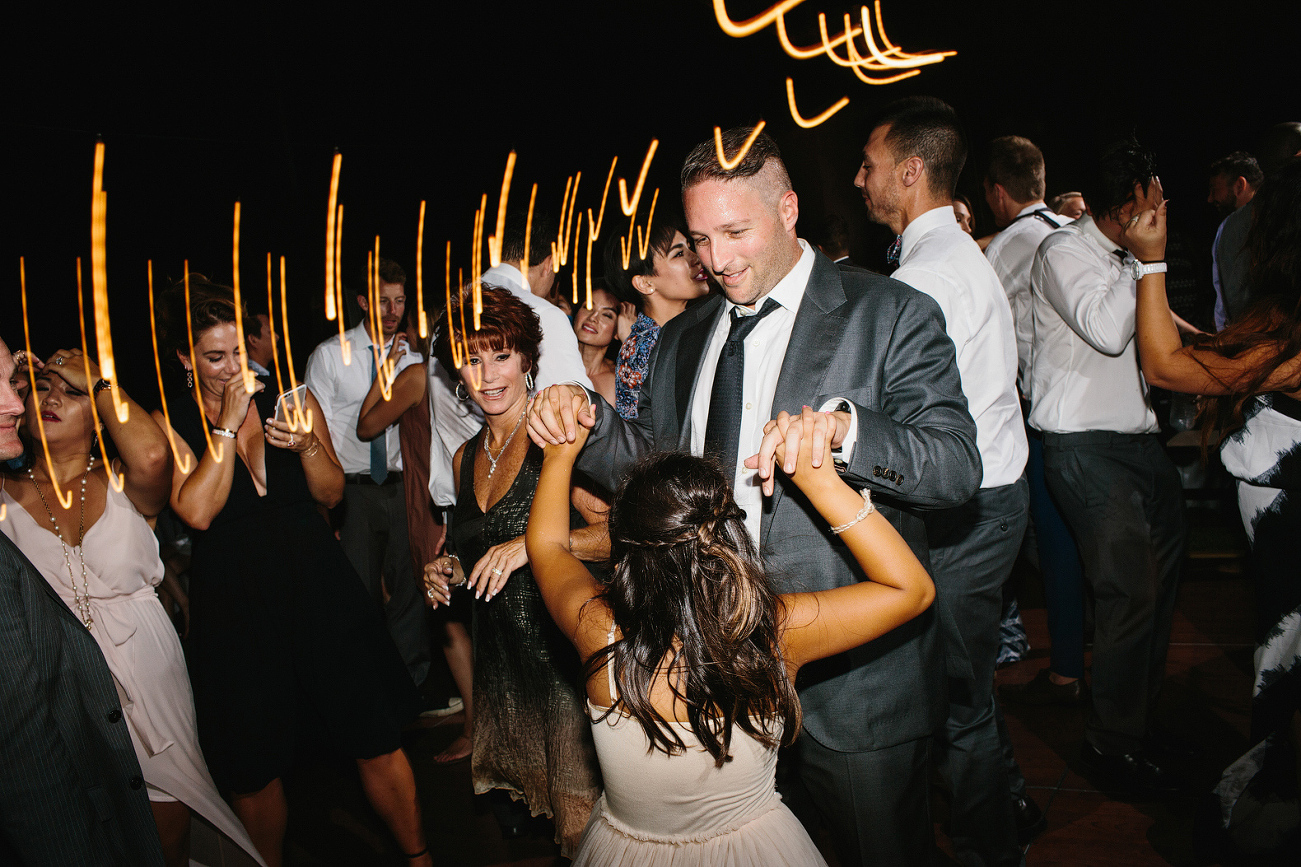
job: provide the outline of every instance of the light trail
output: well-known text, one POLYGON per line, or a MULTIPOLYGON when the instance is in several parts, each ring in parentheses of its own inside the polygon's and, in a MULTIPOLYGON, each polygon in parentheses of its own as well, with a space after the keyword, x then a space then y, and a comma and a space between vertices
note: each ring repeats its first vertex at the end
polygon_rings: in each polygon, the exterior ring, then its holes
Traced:
POLYGON ((336 219, 341 220, 341 215, 337 215, 336 210, 341 164, 341 153, 336 149, 334 153, 327 209, 326 250, 325 272, 326 276, 325 291, 325 313, 327 320, 334 321, 337 314, 341 314, 342 310, 336 310, 336 219))
POLYGON ((810 119, 805 119, 800 113, 795 100, 793 79, 787 76, 786 87, 789 107, 793 119, 800 127, 808 129, 819 125, 849 104, 849 97, 844 97, 822 113, 810 119))
POLYGON ((516 152, 512 150, 509 154, 504 174, 499 201, 495 234, 488 239, 489 259, 490 267, 496 267, 501 264, 501 251, 503 240, 510 186, 516 161, 516 152))
POLYGON ((722 140, 722 132, 720 127, 714 126, 714 136, 717 156, 720 164, 725 170, 730 171, 736 168, 742 161, 765 126, 765 120, 760 120, 755 126, 751 133, 733 158, 729 160, 725 155, 722 140))
POLYGON ((217 443, 215 449, 200 390, 200 378, 198 374, 192 322, 188 260, 184 261, 184 291, 187 337, 191 367, 193 374, 193 390, 197 408, 204 422, 202 426, 208 453, 212 454, 216 463, 221 463, 226 455, 224 437, 222 443, 217 443))
POLYGON ((621 209, 625 216, 634 218, 649 168, 659 143, 659 139, 653 139, 650 144, 641 168, 633 196, 630 201, 627 195, 627 186, 624 178, 619 179, 619 188, 621 209))
MULTIPOLYGON (((281 319, 286 351, 286 364, 290 381, 290 390, 295 393, 295 407, 288 420, 291 433, 300 430, 309 434, 313 428, 314 418, 310 408, 304 409, 305 401, 300 405, 296 392, 298 385, 295 374, 288 320, 288 312, 286 286, 286 258, 282 255, 279 259, 279 289, 281 304, 281 319)), ((271 309, 270 278, 268 284, 268 308, 271 309)), ((277 368, 278 386, 280 385, 279 372, 277 368)), ((275 353, 275 346, 273 341, 273 358, 275 353)))
POLYGON ((241 203, 237 200, 234 207, 233 250, 232 254, 233 268, 232 284, 239 361, 241 376, 246 393, 251 395, 255 392, 256 380, 247 363, 243 309, 240 278, 240 254, 241 203))
POLYGON ((148 294, 151 340, 155 365, 161 408, 166 424, 164 431, 166 435, 177 466, 183 474, 189 474, 192 464, 189 455, 181 455, 176 444, 164 387, 158 343, 153 284, 152 261, 147 260, 148 294))
MULTIPOLYGON (((20 285, 26 357, 30 386, 29 394, 35 403, 35 388, 36 374, 30 332, 24 258, 20 256, 20 285)), ((58 501, 64 510, 70 509, 73 499, 73 492, 70 487, 65 497, 56 477, 41 412, 37 410, 36 415, 38 431, 53 491, 58 501)), ((81 260, 78 256, 77 263, 78 276, 81 271, 81 260)))
POLYGON ((103 141, 98 141, 95 149, 92 190, 91 246, 93 300, 98 357, 101 374, 108 381, 116 415, 120 423, 127 423, 129 415, 129 407, 121 398, 114 356, 108 302, 106 272, 106 217, 107 195, 103 188, 103 177, 105 157, 105 147, 103 141))
MULTIPOLYGON (((100 417, 96 404, 90 367, 88 343, 86 333, 84 298, 80 261, 78 261, 77 274, 77 289, 80 333, 83 356, 83 371, 88 385, 93 426, 97 432, 100 428, 100 417)), ((116 492, 122 492, 125 484, 125 477, 123 473, 115 473, 109 461, 104 436, 96 436, 109 483, 116 492)))
POLYGON ((426 200, 421 200, 419 212, 416 254, 417 317, 418 334, 422 341, 428 339, 428 322, 424 306, 423 283, 423 261, 424 231, 426 207, 426 200))

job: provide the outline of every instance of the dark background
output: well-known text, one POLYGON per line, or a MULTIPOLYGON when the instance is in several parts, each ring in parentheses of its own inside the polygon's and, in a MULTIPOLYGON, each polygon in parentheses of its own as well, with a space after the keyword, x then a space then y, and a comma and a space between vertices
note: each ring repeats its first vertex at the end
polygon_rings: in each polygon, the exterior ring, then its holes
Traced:
MULTIPOLYGON (((1133 131, 1156 152, 1174 221, 1201 251, 1208 248, 1217 219, 1205 201, 1207 164, 1234 149, 1251 149, 1269 124, 1298 119, 1295 39, 1301 19, 1294 3, 1249 0, 1220 6, 1175 2, 884 2, 885 31, 904 50, 952 49, 957 55, 902 83, 872 88, 824 57, 798 62, 782 53, 773 27, 739 40, 721 32, 709 0, 638 2, 358 4, 354 11, 330 15, 324 3, 238 14, 224 7, 147 16, 100 7, 96 13, 65 7, 16 12, 7 23, 0 142, 0 334, 15 348, 23 339, 18 304, 18 256, 26 258, 33 342, 42 355, 77 339, 74 259, 89 259, 90 172, 96 135, 107 143, 108 273, 115 344, 126 384, 149 404, 153 373, 147 325, 146 260, 152 259, 158 288, 181 276, 183 263, 222 282, 230 282, 233 202, 243 202, 242 278, 246 291, 265 290, 265 255, 286 256, 297 367, 331 326, 323 318, 324 234, 330 163, 335 147, 343 152, 344 269, 354 285, 374 238, 413 275, 418 203, 426 199, 425 288, 441 291, 446 243, 452 241, 453 267, 469 267, 473 210, 486 192, 492 221, 507 153, 519 152, 511 201, 522 204, 536 181, 541 205, 558 213, 567 175, 583 171, 579 207, 596 206, 612 156, 620 158, 616 175, 634 179, 651 138, 660 140, 640 214, 658 186, 661 208, 678 201, 677 171, 688 148, 722 127, 765 120, 790 165, 806 235, 831 211, 849 218, 858 261, 878 262, 889 233, 868 224, 851 183, 872 115, 891 99, 921 92, 953 103, 967 125, 973 148, 960 188, 977 203, 979 231, 994 229, 979 191, 983 144, 1011 132, 1031 137, 1047 155, 1049 194, 1073 188, 1103 143, 1133 131), (785 79, 789 74, 806 117, 849 95, 850 105, 816 130, 798 129, 786 108, 785 79)), ((810 0, 787 15, 795 43, 817 42, 816 12, 827 11, 833 33, 852 4, 838 0, 810 0)), ((601 240, 627 228, 613 188, 601 240)), ((740 20, 768 8, 770 0, 729 0, 730 15, 740 20)))

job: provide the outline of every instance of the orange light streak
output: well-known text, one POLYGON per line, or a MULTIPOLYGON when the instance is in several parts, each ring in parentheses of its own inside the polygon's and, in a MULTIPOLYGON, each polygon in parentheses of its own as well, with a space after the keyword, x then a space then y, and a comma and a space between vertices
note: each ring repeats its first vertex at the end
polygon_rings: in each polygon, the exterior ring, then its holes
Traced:
POLYGON ((193 390, 197 407, 204 421, 203 428, 208 453, 212 454, 216 463, 221 463, 225 456, 225 442, 214 444, 202 399, 197 371, 197 365, 192 322, 188 260, 184 261, 184 286, 187 336, 191 366, 195 372, 193 376, 193 390))
MULTIPOLYGON (((29 324, 24 258, 20 256, 20 284, 27 366, 32 390, 34 393, 36 376, 29 324)), ((54 472, 52 460, 41 412, 35 413, 40 438, 52 487, 57 500, 65 510, 70 509, 74 493, 69 489, 65 498, 54 472)), ((78 256, 77 263, 78 274, 80 277, 81 261, 78 256)))
POLYGON ((644 158, 632 199, 628 200, 626 182, 624 178, 619 178, 619 188, 621 209, 625 216, 634 217, 650 165, 659 143, 659 139, 653 139, 644 158))
POLYGON ((418 224, 416 256, 417 315, 417 322, 418 334, 422 341, 428 339, 428 322, 423 300, 423 241, 426 206, 426 200, 421 200, 418 224))
POLYGON ((452 327, 451 317, 452 303, 450 274, 451 270, 451 241, 449 239, 446 249, 446 301, 447 321, 445 325, 455 367, 459 369, 462 365, 462 355, 452 327))
POLYGON ((280 369, 274 318, 273 287, 273 267, 272 254, 268 251, 266 255, 266 272, 268 329, 271 335, 273 370, 276 379, 277 395, 285 392, 282 374, 280 369))
MULTIPOLYGON (((586 276, 586 307, 589 311, 593 309, 592 290, 592 256, 594 237, 590 229, 590 222, 589 224, 589 233, 587 245, 586 276)), ((654 204, 652 204, 652 214, 653 212, 654 204)), ((573 303, 577 303, 577 297, 573 303)), ((658 194, 658 188, 655 193, 658 194)))
POLYGON ((129 416, 129 406, 122 400, 116 373, 111 332, 106 280, 106 217, 107 195, 103 188, 103 176, 105 157, 105 145, 100 140, 96 145, 94 162, 92 194, 91 249, 93 297, 98 356, 101 375, 108 381, 116 415, 120 423, 126 423, 129 416))
MULTIPOLYGON (((579 298, 578 278, 579 272, 576 261, 571 273, 572 283, 571 300, 573 304, 578 304, 579 298)), ((588 262, 588 269, 590 273, 590 253, 591 249, 590 216, 589 219, 588 262)), ((578 222, 577 234, 575 236, 575 244, 577 244, 578 238, 581 234, 583 222, 581 217, 578 222)))
POLYGON ((376 235, 374 251, 368 252, 368 317, 371 334, 371 347, 377 379, 379 383, 382 398, 385 402, 392 400, 392 375, 396 362, 385 355, 385 336, 383 332, 380 305, 381 278, 379 274, 380 264, 380 237, 376 235))
POLYGON ((337 226, 334 251, 335 263, 335 289, 338 315, 337 319, 342 361, 345 366, 351 365, 352 353, 351 341, 346 337, 343 296, 341 260, 342 235, 344 211, 344 207, 341 203, 337 208, 337 226))
POLYGON ((716 150, 720 165, 726 170, 732 170, 739 165, 765 126, 765 121, 760 119, 736 155, 730 160, 726 158, 723 147, 720 127, 716 126, 714 132, 716 150))
MULTIPOLYGON (((473 275, 472 284, 473 314, 474 330, 479 331, 482 308, 482 278, 482 238, 486 209, 486 194, 482 195, 480 208, 475 212, 474 233, 472 248, 473 275)), ((522 272, 526 288, 528 283, 526 268, 522 272)))
MULTIPOLYGON (((92 382, 89 358, 89 352, 86 334, 84 300, 80 263, 78 262, 77 274, 78 294, 79 321, 83 356, 83 369, 87 384, 92 382)), ((109 462, 105 441, 106 437, 98 437, 99 449, 109 480, 115 491, 120 492, 124 489, 125 481, 124 474, 120 473, 115 474, 109 462)), ((92 390, 91 397, 91 409, 94 428, 98 431, 100 426, 100 417, 92 390)))
MULTIPOLYGON (((282 255, 279 259, 280 294, 282 327, 286 350, 286 364, 289 375, 291 392, 297 388, 289 329, 286 289, 286 259, 282 255)), ((296 392, 294 398, 294 409, 288 420, 288 426, 293 433, 301 429, 305 434, 313 430, 313 415, 310 407, 304 410, 305 402, 300 404, 296 392)), ((270 281, 268 281, 268 308, 271 309, 270 281)), ((277 360, 277 376, 279 376, 277 360)), ((273 340, 273 355, 275 349, 273 340)))
POLYGON ((327 210, 326 255, 325 312, 327 320, 333 321, 343 311, 336 308, 336 218, 341 220, 341 215, 336 217, 336 210, 341 163, 341 154, 337 149, 334 153, 327 210))
POLYGON ((158 343, 153 284, 152 261, 147 260, 148 292, 151 340, 156 371, 161 408, 166 424, 164 430, 177 465, 182 473, 189 474, 192 464, 189 455, 182 456, 177 447, 174 433, 170 420, 170 415, 163 381, 158 343))
POLYGON ((846 96, 842 98, 828 109, 811 119, 805 119, 800 113, 797 107, 794 92, 793 78, 787 77, 786 86, 789 107, 792 117, 799 126, 806 129, 815 127, 824 122, 848 104, 850 99, 846 96))
POLYGON ((512 150, 509 154, 504 174, 499 202, 495 234, 488 238, 489 259, 491 267, 496 267, 501 264, 501 255, 510 185, 516 160, 516 152, 512 150))
POLYGON ((242 302, 240 276, 240 258, 239 254, 240 242, 241 204, 237 199, 234 210, 233 249, 232 257, 233 265, 232 283, 234 304, 236 312, 235 321, 239 350, 239 359, 241 375, 246 392, 250 395, 254 393, 256 383, 255 378, 248 366, 245 346, 244 317, 240 313, 243 309, 242 302))
MULTIPOLYGON (((562 201, 562 207, 557 234, 557 244, 552 245, 553 264, 552 265, 553 273, 558 273, 561 268, 568 264, 569 254, 572 248, 570 242, 572 237, 575 207, 581 176, 581 171, 569 179, 573 181, 572 188, 567 180, 565 197, 562 201)), ((521 272, 527 272, 527 268, 521 268, 521 272)))
POLYGON ((526 220, 523 255, 519 265, 519 269, 527 286, 528 264, 530 257, 531 228, 537 195, 538 186, 535 182, 532 187, 529 205, 526 220))
POLYGON ((721 29, 730 36, 741 38, 751 35, 763 29, 784 15, 788 11, 800 5, 805 0, 786 0, 775 5, 769 9, 743 22, 734 22, 727 13, 725 0, 714 0, 713 5, 717 20, 721 29))
MULTIPOLYGON (((653 219, 658 197, 659 190, 657 187, 652 198, 652 203, 645 228, 644 237, 639 226, 638 231, 639 242, 638 247, 639 257, 644 260, 647 256, 649 249, 651 230, 653 219)), ((590 299, 590 278, 589 280, 589 301, 590 299)), ((631 226, 630 228, 630 238, 631 236, 631 226)))
POLYGON ((594 225, 590 222, 592 218, 592 212, 590 208, 588 210, 590 236, 594 239, 599 238, 609 191, 617 162, 617 156, 612 159, 597 215, 594 225))
POLYGON ((832 51, 847 40, 853 39, 861 32, 858 28, 854 28, 829 41, 825 40, 821 44, 804 47, 798 47, 791 43, 787 34, 784 14, 776 17, 776 29, 779 42, 786 53, 796 59, 810 59, 832 51))

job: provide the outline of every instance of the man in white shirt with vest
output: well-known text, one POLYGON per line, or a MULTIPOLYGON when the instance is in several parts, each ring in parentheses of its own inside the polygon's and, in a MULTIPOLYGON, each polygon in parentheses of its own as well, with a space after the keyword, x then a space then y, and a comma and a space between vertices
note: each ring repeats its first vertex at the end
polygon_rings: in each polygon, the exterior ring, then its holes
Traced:
POLYGON ((948 675, 948 719, 937 735, 937 763, 952 792, 951 837, 963 864, 1018 864, 1021 859, 1009 783, 997 726, 993 691, 1003 587, 1017 556, 1027 521, 1026 440, 1016 388, 1017 357, 1011 309, 997 276, 975 241, 957 224, 951 202, 966 155, 966 143, 952 107, 934 98, 912 97, 890 104, 871 132, 855 182, 862 193, 869 217, 901 234, 899 269, 891 276, 935 298, 945 316, 946 330, 955 346, 962 389, 975 422, 983 472, 980 488, 967 504, 925 515, 948 675))
POLYGON ((1046 237, 1037 250, 1031 272, 1034 337, 1029 381, 1032 427, 1043 432, 1045 482, 1075 538, 1096 605, 1092 665, 1092 706, 1087 718, 1081 762, 1107 789, 1148 796, 1175 792, 1180 784, 1151 756, 1151 713, 1162 683, 1185 531, 1180 477, 1156 437, 1158 427, 1138 361, 1135 339, 1136 275, 1164 268, 1164 263, 1140 263, 1125 251, 1120 239, 1124 226, 1163 198, 1151 153, 1132 139, 1108 147, 1085 194, 1091 213, 1046 237))
MULTIPOLYGON (((368 443, 359 439, 356 431, 362 405, 376 375, 374 346, 379 345, 380 363, 391 353, 405 314, 405 271, 396 263, 381 257, 378 268, 378 314, 381 334, 372 334, 370 302, 366 295, 356 295, 364 315, 362 323, 344 333, 341 339, 349 343, 349 363, 345 363, 340 335, 321 342, 308 359, 304 381, 318 400, 328 423, 331 439, 345 474, 344 511, 339 541, 378 606, 382 604, 391 635, 416 685, 422 685, 429 671, 430 653, 422 594, 411 566, 398 427, 396 423, 368 443)), ((409 347, 397 362, 394 374, 424 359, 409 347)))

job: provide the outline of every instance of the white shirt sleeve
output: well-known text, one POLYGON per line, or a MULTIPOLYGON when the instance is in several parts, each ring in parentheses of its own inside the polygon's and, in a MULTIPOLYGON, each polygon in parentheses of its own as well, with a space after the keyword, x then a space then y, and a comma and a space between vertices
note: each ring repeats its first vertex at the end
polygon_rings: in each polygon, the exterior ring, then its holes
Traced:
POLYGON ((574 382, 588 389, 592 389, 592 384, 586 373, 575 334, 567 316, 558 307, 549 304, 535 308, 542 328, 543 336, 539 368, 535 377, 535 386, 537 390, 562 382, 574 382))
POLYGON ((1097 259, 1070 243, 1055 243, 1041 249, 1033 265, 1032 279, 1045 298, 1067 325, 1096 351, 1112 357, 1119 355, 1134 338, 1136 310, 1136 288, 1133 280, 1123 273, 1113 279, 1110 269, 1100 268, 1097 259))

